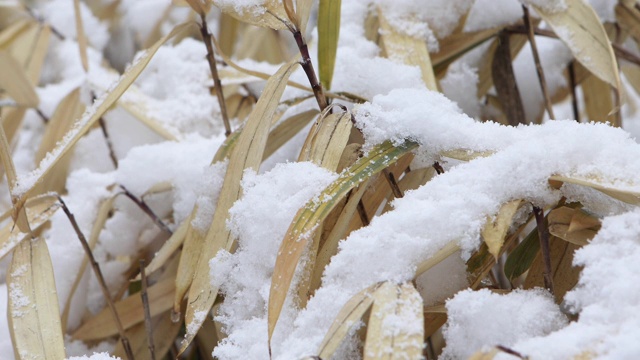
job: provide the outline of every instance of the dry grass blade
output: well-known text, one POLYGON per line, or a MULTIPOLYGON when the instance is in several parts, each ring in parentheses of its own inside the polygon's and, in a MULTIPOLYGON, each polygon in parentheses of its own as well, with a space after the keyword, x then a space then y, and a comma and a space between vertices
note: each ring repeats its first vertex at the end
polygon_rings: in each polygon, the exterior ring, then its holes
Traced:
POLYGON ((561 207, 550 212, 548 216, 550 234, 569 242, 579 246, 586 245, 597 233, 601 226, 600 220, 586 213, 584 210, 567 207, 561 207))
POLYGON ((505 32, 501 32, 499 42, 494 55, 492 63, 492 77, 494 85, 504 113, 507 119, 508 124, 515 126, 521 123, 526 123, 526 118, 522 101, 516 81, 512 63, 509 35, 505 32))
POLYGON ((12 218, 17 225, 21 232, 29 234, 31 231, 24 206, 24 201, 21 201, 15 194, 15 189, 17 181, 17 176, 14 164, 11 155, 10 145, 5 133, 4 126, 0 126, 0 160, 5 170, 5 172, 13 206, 12 218))
MULTIPOLYGON (((226 173, 211 226, 204 241, 188 296, 188 304, 185 316, 185 321, 189 330, 181 347, 181 352, 185 350, 194 337, 205 318, 202 314, 207 314, 213 305, 219 289, 212 287, 209 272, 209 261, 221 249, 231 250, 234 240, 226 225, 229 210, 233 204, 241 195, 242 190, 240 184, 246 169, 257 171, 262 160, 268 137, 269 130, 281 96, 287 84, 287 80, 295 68, 296 60, 284 65, 271 77, 239 137, 229 159, 229 166, 226 173)), ((183 264, 179 266, 194 266, 194 264, 183 264)))
POLYGON ((556 181, 569 183, 589 187, 599 191, 611 197, 633 205, 640 205, 640 193, 628 190, 620 189, 610 185, 599 183, 597 179, 581 179, 558 175, 554 175, 549 178, 550 181, 556 181))
POLYGON ((584 105, 587 115, 588 120, 599 122, 606 122, 615 123, 616 119, 615 115, 611 114, 615 107, 611 94, 611 89, 607 83, 594 76, 589 76, 581 83, 584 99, 584 105))
MULTIPOLYGON (((27 201, 25 207, 29 225, 34 232, 49 221, 49 220, 57 210, 56 201, 55 197, 49 196, 41 198, 35 198, 31 201, 27 201)), ((0 259, 4 258, 7 255, 22 241, 30 237, 30 233, 19 232, 15 225, 14 221, 10 222, 0 229, 0 259)))
POLYGON ((397 285, 388 282, 381 285, 379 289, 373 295, 374 301, 367 327, 367 335, 363 353, 364 360, 383 359, 416 359, 421 357, 423 348, 424 323, 422 298, 411 283, 397 285))
MULTIPOLYGON (((118 330, 115 322, 109 309, 105 308, 99 313, 84 323, 74 332, 73 337, 80 340, 93 340, 106 338, 118 334, 118 330)), ((148 290, 148 295, 150 308, 152 317, 167 311, 172 308, 175 288, 174 282, 171 278, 150 286, 148 290)), ((120 301, 115 304, 116 309, 121 319, 123 328, 127 329, 144 321, 144 311, 141 300, 140 293, 137 293, 120 301)))
MULTIPOLYGON (((153 341, 155 345, 155 354, 158 359, 163 359, 169 351, 173 344, 173 342, 166 339, 174 339, 178 336, 181 326, 180 322, 174 323, 171 319, 171 315, 167 312, 156 317, 152 320, 153 336, 153 341)), ((149 350, 147 346, 148 342, 147 335, 144 324, 139 324, 127 330, 127 336, 130 341, 134 359, 137 360, 153 360, 150 356, 149 350)), ((113 356, 124 359, 126 354, 121 343, 117 343, 113 356)))
POLYGON ((545 22, 551 26, 559 37, 570 49, 577 60, 592 73, 618 90, 620 90, 620 78, 616 58, 607 34, 596 13, 588 3, 581 0, 565 0, 567 7, 564 11, 551 12, 537 6, 531 5, 545 22))
POLYGON ((435 70, 439 74, 447 69, 448 65, 464 54, 493 37, 502 29, 497 27, 489 29, 470 33, 455 33, 448 37, 440 41, 439 51, 431 56, 432 62, 435 70))
POLYGON ((381 284, 376 284, 363 290, 352 297, 342 308, 326 334, 318 350, 318 356, 323 359, 330 359, 355 325, 361 320, 364 315, 371 307, 374 300, 372 295, 378 290, 381 284))
POLYGON ((351 116, 351 112, 343 112, 339 114, 335 113, 320 118, 318 122, 313 126, 302 149, 298 161, 311 161, 322 167, 332 171, 336 171, 342 154, 346 146, 350 136, 352 128, 351 116))
POLYGON ((76 28, 77 38, 81 63, 85 72, 88 72, 89 68, 88 68, 87 43, 87 39, 85 34, 84 29, 80 7, 80 3, 79 0, 73 0, 76 28))
POLYGON ((423 81, 429 90, 437 91, 438 89, 429 53, 425 41, 421 39, 409 36, 394 28, 387 20, 382 9, 378 6, 378 16, 380 24, 381 36, 382 44, 388 58, 399 61, 410 66, 418 66, 421 72, 423 81))
POLYGON ((0 32, 0 49, 4 49, 6 47, 11 43, 23 32, 30 26, 38 26, 32 20, 24 19, 18 19, 0 32))
POLYGON ((494 219, 489 218, 482 231, 482 238, 487 245, 490 253, 497 259, 500 253, 501 248, 504 243, 507 233, 511 225, 513 218, 517 211, 524 202, 521 200, 514 200, 503 205, 494 219))
POLYGON ((0 68, 3 69, 0 73, 0 88, 5 90, 6 92, 17 104, 28 107, 36 107, 39 102, 38 96, 35 91, 34 86, 31 82, 22 66, 8 51, 0 51, 0 68))
POLYGON ((344 196, 355 187, 392 164, 418 146, 416 142, 406 141, 396 147, 388 141, 372 149, 367 157, 363 157, 347 170, 343 171, 341 176, 326 188, 317 198, 326 200, 312 200, 299 210, 286 233, 279 250, 272 278, 268 309, 268 331, 270 340, 273 333, 293 278, 294 272, 305 249, 309 240, 313 238, 315 229, 330 213, 344 196))
POLYGON ((341 0, 320 0, 318 14, 318 57, 319 77, 320 81, 325 89, 330 90, 335 64, 340 27, 340 20, 341 0))
POLYGON ((318 113, 318 111, 314 109, 293 116, 283 121, 272 130, 269 135, 263 157, 264 160, 273 154, 273 153, 288 141, 295 135, 299 133, 318 113))
MULTIPOLYGON (((311 0, 296 0, 296 12, 299 18, 300 22, 299 26, 302 33, 306 33, 307 25, 311 12, 313 5, 315 1, 311 0)), ((339 18, 334 18, 334 21, 337 21, 339 24, 339 18)))
POLYGON ((620 1, 615 8, 616 19, 619 26, 630 34, 636 42, 640 42, 640 11, 631 4, 628 4, 624 1, 620 1))
POLYGON ((195 23, 190 22, 176 26, 172 31, 149 48, 143 56, 139 57, 137 61, 127 69, 118 82, 105 96, 98 99, 94 104, 73 126, 69 132, 65 135, 64 140, 57 145, 45 158, 39 165, 37 169, 19 179, 19 195, 26 198, 30 195, 38 181, 50 171, 64 155, 68 153, 78 141, 102 116, 107 111, 111 108, 144 69, 150 61, 153 56, 162 45, 173 37, 186 31, 195 26, 195 23))
MULTIPOLYGON (((178 228, 155 254, 155 255, 151 262, 146 266, 145 271, 150 274, 164 266, 171 257, 180 247, 184 242, 195 212, 188 216, 178 228)), ((140 280, 139 276, 136 280, 140 280)))
POLYGON ((28 241, 22 242, 15 250, 7 278, 7 282, 9 290, 8 311, 9 326, 15 353, 21 359, 45 359, 58 360, 66 357, 53 269, 46 242, 38 237, 28 241))

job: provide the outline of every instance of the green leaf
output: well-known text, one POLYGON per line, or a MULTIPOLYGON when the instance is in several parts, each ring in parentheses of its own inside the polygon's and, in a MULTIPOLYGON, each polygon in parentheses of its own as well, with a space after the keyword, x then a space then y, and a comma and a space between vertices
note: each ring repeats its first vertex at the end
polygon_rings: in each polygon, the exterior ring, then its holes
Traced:
POLYGON ((330 90, 334 70, 340 29, 340 20, 341 0, 320 0, 319 4, 318 27, 318 51, 319 73, 320 80, 324 88, 330 90))
POLYGON ((537 230, 535 227, 527 236, 508 256, 504 268, 504 272, 508 279, 511 281, 517 278, 527 271, 531 266, 540 248, 540 244, 537 230))

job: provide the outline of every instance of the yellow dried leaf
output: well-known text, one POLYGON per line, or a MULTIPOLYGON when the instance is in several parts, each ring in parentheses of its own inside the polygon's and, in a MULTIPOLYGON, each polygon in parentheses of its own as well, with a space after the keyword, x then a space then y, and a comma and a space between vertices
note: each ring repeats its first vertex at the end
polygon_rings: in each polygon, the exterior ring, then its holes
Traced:
POLYGON ((600 183, 597 179, 579 179, 566 176, 554 175, 548 179, 551 181, 565 182, 592 188, 601 192, 611 197, 633 205, 640 205, 640 193, 628 190, 619 189, 612 185, 600 183))
POLYGON ((0 69, 4 69, 0 73, 0 89, 4 89, 7 93, 17 104, 28 107, 37 107, 39 100, 33 85, 27 76, 23 67, 14 58, 11 54, 5 51, 0 51, 0 69))
POLYGON ((79 49, 79 53, 82 65, 85 72, 88 72, 89 68, 88 67, 87 44, 87 39, 84 30, 79 0, 73 0, 74 8, 75 20, 76 26, 77 40, 79 49))
POLYGON ((288 17, 284 6, 282 0, 266 0, 263 5, 257 5, 239 6, 236 4, 225 1, 223 2, 216 0, 212 0, 213 4, 219 8, 224 13, 228 14, 241 21, 250 24, 262 27, 266 27, 277 30, 283 30, 287 29, 285 22, 288 17))
POLYGON ((490 253, 497 259, 500 253, 500 249, 504 243, 507 233, 512 223, 514 215, 523 203, 523 200, 514 200, 503 205, 494 219, 488 218, 486 223, 482 231, 482 238, 487 245, 490 253))
POLYGON ((8 320, 14 351, 18 359, 44 359, 58 360, 66 357, 53 269, 46 242, 39 237, 22 242, 15 250, 7 278, 9 296, 8 303, 8 320))
POLYGON ((601 224, 600 220, 588 214, 582 210, 568 207, 561 207, 550 212, 548 216, 550 234, 577 245, 586 245, 596 234, 600 228, 601 224))

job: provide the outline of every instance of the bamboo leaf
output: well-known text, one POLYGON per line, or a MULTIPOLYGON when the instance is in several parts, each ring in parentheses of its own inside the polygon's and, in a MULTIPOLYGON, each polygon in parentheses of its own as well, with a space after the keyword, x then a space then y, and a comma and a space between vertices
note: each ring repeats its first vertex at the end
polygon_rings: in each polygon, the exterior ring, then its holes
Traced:
POLYGON ((232 16, 243 22, 261 27, 265 27, 277 30, 283 30, 287 29, 284 20, 288 18, 284 5, 282 0, 266 0, 263 5, 253 5, 241 7, 232 2, 216 0, 212 0, 213 4, 219 8, 224 13, 232 16))
POLYGON ((534 228, 525 238, 508 256, 504 268, 504 272, 507 278, 511 281, 515 280, 523 274, 529 269, 540 249, 540 244, 538 236, 538 231, 534 228))
POLYGON ((79 0, 73 0, 76 28, 77 38, 81 63, 85 72, 88 72, 89 68, 88 68, 87 45, 87 39, 84 30, 79 0))
POLYGON ((550 181, 564 182, 589 187, 595 189, 613 198, 634 205, 640 205, 640 193, 628 190, 618 189, 610 185, 600 183, 595 179, 581 179, 558 175, 554 175, 549 178, 550 181))
POLYGON ((600 228, 601 224, 600 220, 588 214, 582 210, 568 207, 562 207, 553 210, 548 214, 549 224, 549 230, 550 234, 576 245, 580 246, 585 245, 596 235, 600 228))
MULTIPOLYGON (((269 80, 263 92, 239 137, 229 159, 229 166, 222 187, 211 226, 204 241, 188 296, 188 305, 186 310, 185 321, 189 330, 181 346, 181 353, 190 344, 205 318, 202 314, 208 313, 217 297, 218 289, 211 285, 209 270, 209 262, 219 250, 224 249, 230 251, 235 241, 226 225, 229 210, 233 204, 241 195, 242 190, 240 184, 246 169, 257 171, 261 162, 266 145, 269 130, 281 96, 287 84, 287 80, 295 68, 298 61, 294 60, 282 66, 269 80)), ((193 266, 194 264, 181 264, 181 266, 193 266)))
POLYGON ((582 0, 565 0, 567 7, 564 11, 549 11, 542 7, 531 5, 545 22, 550 25, 557 35, 569 48, 577 60, 592 73, 615 88, 620 90, 620 81, 617 63, 610 41, 602 24, 592 7, 586 2, 582 0))
POLYGON ((17 104, 28 107, 37 107, 39 100, 33 85, 29 79, 23 67, 11 54, 6 51, 0 51, 0 68, 3 69, 0 73, 0 88, 4 89, 12 98, 17 104))
POLYGON ((597 122, 606 122, 615 123, 615 115, 611 114, 615 107, 612 97, 610 86, 605 82, 594 76, 588 76, 581 84, 583 92, 585 108, 588 119, 597 122))
POLYGON ((316 200, 312 200, 299 210, 287 231, 279 250, 272 278, 268 309, 268 332, 270 340, 274 330, 287 294, 296 268, 309 240, 313 238, 315 229, 329 214, 343 197, 352 189, 387 167, 418 146, 417 143, 408 140, 396 146, 389 142, 384 143, 377 146, 369 152, 369 156, 360 159, 348 169, 342 172, 341 176, 331 184, 318 196, 316 200))
POLYGON ((417 359, 422 357, 424 328, 423 309, 422 299, 420 295, 411 283, 397 285, 386 282, 372 295, 375 299, 371 311, 367 328, 367 335, 363 353, 364 360, 383 359, 417 359))
POLYGON ((45 359, 58 360, 66 357, 53 269, 46 242, 38 237, 31 240, 22 242, 15 250, 7 278, 9 292, 8 309, 8 319, 15 355, 20 359, 45 359))
POLYGON ((422 79, 427 88, 434 91, 438 90, 436 80, 427 46, 424 40, 404 34, 393 27, 387 20, 381 7, 378 7, 378 17, 380 22, 381 36, 383 47, 387 55, 391 59, 395 59, 407 65, 419 67, 422 75, 422 79))
POLYGON ((513 218, 517 211, 524 202, 520 200, 514 200, 503 205, 494 219, 488 219, 482 231, 482 237, 488 247, 490 253, 497 259, 500 253, 500 249, 504 243, 507 233, 511 225, 513 218))
MULTIPOLYGON (((99 313, 85 322, 76 330, 72 336, 76 339, 83 340, 94 340, 106 338, 118 334, 118 330, 112 314, 109 308, 105 308, 99 313)), ((174 295, 175 285, 173 279, 166 279, 148 288, 149 305, 152 317, 165 312, 172 308, 174 295)), ((116 303, 115 305, 124 329, 130 328, 144 321, 144 310, 142 305, 141 294, 138 292, 116 303)))
POLYGON ((29 234, 31 231, 24 207, 24 202, 19 200, 15 193, 15 189, 17 181, 17 176, 14 164, 11 155, 10 145, 9 145, 4 128, 0 123, 0 160, 5 170, 13 207, 12 218, 17 225, 21 232, 29 234))
POLYGON ((372 295, 380 288, 381 284, 375 284, 363 290, 352 297, 342 308, 326 334, 318 350, 318 356, 323 359, 330 359, 354 326, 362 319, 364 315, 371 307, 373 303, 373 299, 372 295))
POLYGON ((331 86, 336 58, 340 27, 341 0, 320 0, 318 14, 318 55, 319 77, 324 89, 329 90, 331 86))

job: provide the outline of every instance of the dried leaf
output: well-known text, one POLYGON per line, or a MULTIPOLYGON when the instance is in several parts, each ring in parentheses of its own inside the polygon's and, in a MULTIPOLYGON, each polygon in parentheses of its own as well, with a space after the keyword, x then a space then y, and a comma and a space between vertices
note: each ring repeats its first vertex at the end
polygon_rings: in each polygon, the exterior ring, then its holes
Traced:
POLYGON ((557 35, 569 48, 577 60, 597 77, 619 90, 621 86, 616 58, 609 39, 603 26, 593 8, 586 2, 582 0, 565 0, 567 7, 564 11, 547 11, 542 7, 531 5, 547 24, 554 30, 557 35))
POLYGON ((225 1, 212 0, 213 4, 219 8, 222 12, 232 16, 243 22, 262 27, 267 27, 276 30, 285 30, 287 27, 284 22, 288 17, 282 0, 266 0, 263 5, 238 6, 234 3, 230 3, 225 1))
MULTIPOLYGON (((269 130, 281 96, 287 84, 287 80, 295 68, 296 60, 284 65, 270 78, 244 128, 238 138, 237 143, 233 149, 229 161, 229 166, 222 187, 212 224, 205 238, 189 292, 185 321, 190 330, 186 335, 181 347, 181 353, 191 343, 204 318, 201 314, 209 312, 217 296, 218 289, 211 285, 209 270, 209 260, 215 256, 218 251, 223 249, 230 251, 235 241, 226 225, 229 210, 233 204, 241 195, 242 190, 240 184, 246 169, 257 171, 261 162, 266 145, 269 130)), ((195 266, 191 263, 183 266, 195 266)))
POLYGON ((9 53, 5 51, 0 51, 0 68, 3 69, 0 73, 0 88, 5 90, 7 93, 17 104, 28 107, 37 107, 39 100, 35 91, 34 86, 29 79, 22 65, 9 53))
POLYGON ((340 29, 341 0, 320 0, 318 14, 318 57, 319 77, 322 84, 325 89, 329 90, 331 87, 337 52, 337 48, 340 29))
POLYGON ((45 359, 58 360, 66 357, 53 269, 46 242, 38 236, 34 239, 22 242, 15 250, 7 278, 9 296, 8 305, 8 320, 14 351, 18 359, 45 359))
POLYGON ((398 286, 388 282, 381 285, 373 295, 374 301, 368 323, 366 340, 363 352, 363 359, 418 359, 422 357, 424 328, 423 309, 422 299, 420 295, 410 282, 398 286))
POLYGON ((14 164, 11 155, 10 145, 9 144, 5 133, 4 126, 0 125, 0 160, 5 170, 5 172, 13 206, 12 218, 17 225, 21 232, 29 234, 31 231, 24 207, 24 201, 20 201, 15 194, 15 189, 17 181, 17 176, 14 164))
POLYGON ((352 329, 362 319, 364 315, 371 307, 373 303, 373 294, 380 288, 380 284, 375 284, 353 296, 342 308, 326 334, 318 350, 318 356, 323 359, 330 359, 352 329))
POLYGON ((579 179, 566 176, 554 175, 549 178, 550 181, 556 181, 569 183, 589 187, 599 191, 613 198, 634 205, 640 205, 640 193, 628 190, 619 189, 609 184, 602 184, 596 179, 579 179))
POLYGON ((79 53, 82 65, 85 72, 88 72, 89 68, 88 67, 87 44, 87 39, 84 30, 79 0, 73 0, 74 8, 75 20, 76 26, 77 40, 79 49, 79 53))
POLYGON ((293 116, 283 121, 272 130, 269 135, 266 148, 263 156, 263 160, 269 157, 278 149, 302 130, 318 113, 318 111, 314 109, 293 116))
POLYGON ((489 218, 482 231, 482 238, 487 245, 490 253, 497 259, 500 253, 500 249, 504 243, 507 233, 512 223, 513 218, 517 211, 524 202, 521 200, 514 200, 503 205, 494 219, 489 218))
POLYGON ((512 63, 509 35, 505 32, 500 34, 498 45, 493 58, 492 67, 492 76, 494 85, 504 113, 509 124, 515 126, 522 123, 527 123, 523 105, 516 81, 512 63))
POLYGON ((604 122, 615 123, 617 117, 612 112, 615 108, 610 87, 607 83, 594 76, 589 76, 581 83, 584 99, 584 104, 588 119, 589 120, 597 122, 604 122))
MULTIPOLYGON (((110 308, 105 308, 99 313, 85 322, 76 330, 72 336, 76 339, 83 340, 94 340, 106 338, 118 334, 118 330, 112 314, 110 308)), ((175 288, 173 279, 167 279, 149 287, 148 290, 149 306, 152 317, 165 312, 172 308, 175 288)), ((115 305, 124 329, 128 329, 135 325, 144 321, 144 310, 142 305, 141 294, 138 292, 114 304, 115 305)))
POLYGON ((412 37, 394 28, 387 20, 381 7, 378 7, 378 16, 380 24, 382 44, 388 58, 398 61, 411 66, 417 66, 420 68, 423 82, 429 90, 437 91, 438 89, 427 46, 423 39, 412 37))
POLYGON ((584 210, 567 207, 561 207, 550 212, 548 216, 550 234, 569 242, 580 246, 585 245, 594 237, 601 227, 601 223, 599 219, 587 214, 584 210))

